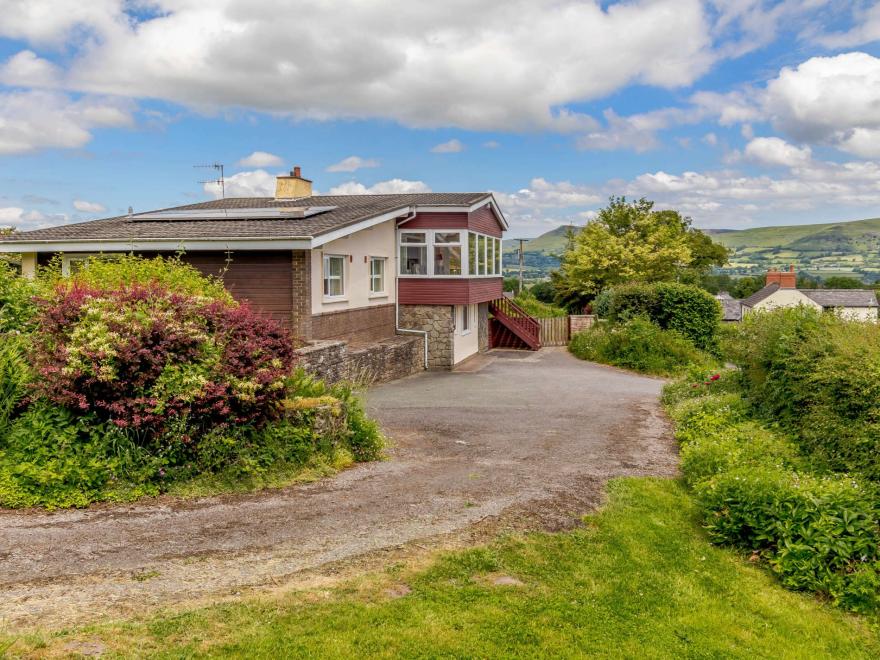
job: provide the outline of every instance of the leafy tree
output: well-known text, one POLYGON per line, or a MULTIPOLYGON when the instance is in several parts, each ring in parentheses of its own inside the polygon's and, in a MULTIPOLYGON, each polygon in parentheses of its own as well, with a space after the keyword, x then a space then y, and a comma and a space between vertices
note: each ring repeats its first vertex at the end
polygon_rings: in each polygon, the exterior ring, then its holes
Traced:
POLYGON ((535 284, 531 287, 530 292, 537 300, 551 305, 554 301, 554 289, 552 283, 549 281, 542 281, 535 284))
POLYGON ((654 210, 654 203, 644 198, 628 202, 625 197, 612 197, 608 205, 579 232, 571 236, 569 247, 563 255, 559 269, 551 275, 557 303, 571 309, 580 309, 606 287, 626 282, 695 281, 713 265, 723 265, 727 257, 727 249, 714 244, 709 237, 691 226, 691 220, 674 210, 654 210))
POLYGON ((760 290, 765 284, 764 278, 758 277, 746 276, 737 279, 730 292, 733 297, 739 299, 745 298, 760 290))
POLYGON ((832 276, 825 279, 822 286, 826 289, 860 289, 865 287, 864 283, 857 278, 844 276, 832 276))
POLYGON ((820 285, 820 280, 806 273, 799 273, 797 277, 796 285, 798 289, 817 289, 820 285))

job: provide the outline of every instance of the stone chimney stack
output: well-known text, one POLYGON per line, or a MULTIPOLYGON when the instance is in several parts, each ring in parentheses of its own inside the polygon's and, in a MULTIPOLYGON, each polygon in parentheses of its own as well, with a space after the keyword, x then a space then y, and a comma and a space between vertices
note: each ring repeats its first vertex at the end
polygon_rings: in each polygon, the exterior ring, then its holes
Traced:
POLYGON ((787 271, 778 271, 774 268, 772 268, 767 272, 765 286, 775 283, 779 285, 780 288, 791 289, 796 288, 796 280, 797 276, 793 265, 790 265, 787 271))
POLYGON ((301 166, 294 166, 289 175, 284 175, 276 177, 276 188, 275 199, 292 199, 312 196, 312 181, 301 177, 301 166))

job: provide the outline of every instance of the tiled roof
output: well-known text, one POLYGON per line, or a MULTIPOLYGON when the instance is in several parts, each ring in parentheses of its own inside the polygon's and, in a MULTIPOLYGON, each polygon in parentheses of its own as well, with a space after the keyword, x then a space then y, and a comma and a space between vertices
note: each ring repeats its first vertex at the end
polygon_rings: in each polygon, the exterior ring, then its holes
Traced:
POLYGON ((0 242, 33 241, 83 241, 161 239, 169 240, 215 238, 225 239, 250 238, 300 238, 315 237, 411 205, 438 206, 470 206, 484 199, 490 199, 490 193, 431 193, 372 195, 319 196, 287 200, 271 198, 229 198, 176 207, 161 210, 181 212, 189 210, 283 208, 331 206, 336 208, 319 214, 303 218, 254 218, 221 220, 217 219, 186 219, 183 213, 173 220, 138 220, 138 215, 115 217, 17 233, 0 238, 0 242))
POLYGON ((780 288, 779 283, 771 283, 741 301, 742 306, 751 307, 765 299, 780 288))
POLYGON ((815 302, 823 307, 829 308, 838 307, 878 307, 878 303, 875 292, 869 289, 816 289, 814 290, 801 290, 801 292, 815 302))
POLYGON ((742 309, 740 301, 733 298, 728 292, 720 292, 716 297, 722 305, 722 321, 740 321, 742 318, 742 309))

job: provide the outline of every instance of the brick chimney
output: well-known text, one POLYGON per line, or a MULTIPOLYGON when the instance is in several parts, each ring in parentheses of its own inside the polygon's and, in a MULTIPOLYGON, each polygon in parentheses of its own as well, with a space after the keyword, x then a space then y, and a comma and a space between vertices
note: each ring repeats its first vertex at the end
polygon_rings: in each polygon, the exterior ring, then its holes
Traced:
POLYGON ((275 199, 291 199, 296 198, 311 197, 312 193, 312 181, 305 179, 301 176, 301 168, 295 165, 289 175, 283 175, 276 177, 276 188, 275 199))
POLYGON ((767 272, 765 286, 775 283, 779 285, 780 288, 791 289, 796 288, 796 273, 793 265, 790 265, 787 271, 778 271, 774 268, 772 268, 767 272))

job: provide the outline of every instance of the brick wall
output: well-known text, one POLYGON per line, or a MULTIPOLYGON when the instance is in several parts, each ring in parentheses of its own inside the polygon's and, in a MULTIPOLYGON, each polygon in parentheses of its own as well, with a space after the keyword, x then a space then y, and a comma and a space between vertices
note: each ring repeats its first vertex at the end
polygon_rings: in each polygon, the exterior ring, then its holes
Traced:
POLYGON ((389 304, 311 315, 311 339, 334 339, 345 340, 357 343, 372 342, 394 336, 396 332, 395 315, 395 304, 389 304))
POLYGON ((331 383, 348 380, 364 384, 372 384, 390 381, 420 372, 424 369, 424 357, 423 338, 419 336, 408 336, 398 335, 367 345, 351 347, 345 341, 329 340, 320 340, 298 350, 301 366, 307 371, 324 380, 331 383))
POLYGON ((291 322, 293 333, 297 336, 307 340, 312 338, 311 291, 311 252, 307 250, 293 250, 292 255, 292 299, 291 322))
POLYGON ((595 323, 596 317, 595 315, 572 315, 569 317, 570 321, 570 334, 573 335, 578 332, 588 329, 595 323))
POLYGON ((427 331, 428 335, 428 366, 432 369, 447 369, 452 367, 454 356, 453 348, 454 318, 454 306, 448 305, 400 305, 400 324, 402 328, 427 331))

